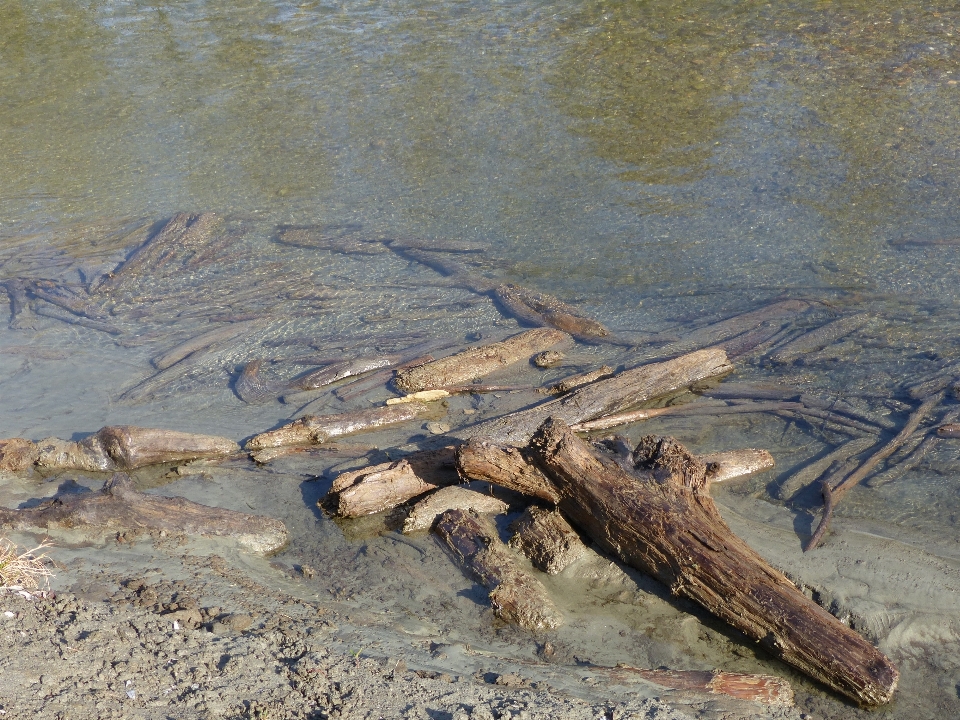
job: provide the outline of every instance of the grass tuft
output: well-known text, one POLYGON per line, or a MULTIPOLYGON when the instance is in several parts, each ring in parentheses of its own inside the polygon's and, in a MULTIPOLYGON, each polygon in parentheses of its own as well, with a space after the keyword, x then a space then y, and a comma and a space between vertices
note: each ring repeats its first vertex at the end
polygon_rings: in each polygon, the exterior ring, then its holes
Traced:
POLYGON ((44 550, 53 546, 50 542, 44 541, 34 549, 23 552, 12 542, 4 538, 0 540, 0 588, 18 587, 27 590, 41 590, 48 589, 50 578, 54 576, 48 566, 52 561, 44 550))

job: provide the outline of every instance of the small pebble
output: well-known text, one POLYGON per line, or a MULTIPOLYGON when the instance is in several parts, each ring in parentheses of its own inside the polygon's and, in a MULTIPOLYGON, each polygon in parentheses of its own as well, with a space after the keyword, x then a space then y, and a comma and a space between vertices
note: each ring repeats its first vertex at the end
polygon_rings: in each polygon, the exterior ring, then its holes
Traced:
POLYGON ((451 427, 449 424, 434 421, 426 423, 426 428, 432 435, 439 435, 450 431, 451 427))

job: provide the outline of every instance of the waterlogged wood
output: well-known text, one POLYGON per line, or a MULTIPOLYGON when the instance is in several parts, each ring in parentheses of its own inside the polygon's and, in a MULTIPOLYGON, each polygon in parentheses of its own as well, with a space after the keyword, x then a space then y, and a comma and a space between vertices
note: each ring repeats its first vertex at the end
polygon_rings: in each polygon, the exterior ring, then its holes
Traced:
POLYGON ((307 415, 277 429, 259 434, 248 440, 244 447, 248 451, 288 445, 297 445, 320 444, 330 438, 379 428, 388 425, 408 421, 422 416, 430 412, 430 408, 422 403, 411 403, 401 405, 389 406, 329 415, 307 415))
POLYGON ((88 294, 83 290, 49 280, 34 280, 28 285, 28 290, 36 297, 76 315, 83 316, 93 320, 103 320, 105 316, 102 310, 91 302, 88 294))
POLYGON ((10 313, 9 328, 14 329, 33 329, 27 289, 29 281, 17 278, 13 278, 0 283, 7 293, 10 305, 10 313))
POLYGON ((477 378, 482 377, 570 339, 567 334, 556 330, 543 328, 521 333, 499 342, 472 348, 457 354, 418 366, 398 370, 394 382, 398 389, 407 393, 468 383, 477 378))
POLYGON ((359 358, 330 365, 308 373, 292 380, 287 386, 286 390, 299 391, 315 390, 347 378, 361 375, 374 370, 390 367, 398 364, 403 360, 403 356, 396 354, 365 358, 359 358))
POLYGON ((938 427, 936 432, 938 437, 945 438, 960 438, 960 424, 956 423, 948 423, 938 427))
POLYGON ((619 413, 602 417, 595 420, 572 424, 571 429, 576 432, 588 432, 604 430, 645 420, 674 412, 679 406, 670 406, 661 408, 640 409, 623 413, 619 413))
POLYGON ((721 482, 767 470, 775 467, 775 461, 773 457, 767 450, 748 448, 713 453, 699 456, 700 460, 706 464, 707 468, 706 474, 707 482, 721 482))
POLYGON ((543 500, 552 505, 559 503, 560 496, 553 484, 531 460, 525 449, 511 446, 503 446, 488 442, 480 438, 474 438, 456 449, 456 466, 462 476, 471 480, 487 481, 518 492, 527 496, 543 500))
POLYGON ((816 329, 810 331, 787 343, 769 356, 770 361, 777 364, 785 364, 793 362, 808 354, 820 350, 839 339, 854 332, 870 321, 872 316, 867 313, 861 313, 834 320, 816 329))
POLYGON ((707 492, 706 466, 670 439, 647 437, 633 451, 639 469, 632 474, 579 438, 561 421, 547 420, 529 443, 531 455, 549 476, 561 496, 560 509, 607 551, 665 583, 675 595, 693 600, 789 664, 864 705, 881 705, 891 699, 900 675, 891 662, 870 643, 799 592, 791 582, 730 531, 707 492))
POLYGON ((547 388, 546 392, 550 394, 565 394, 577 388, 612 376, 614 372, 614 368, 604 365, 599 368, 565 378, 547 388))
POLYGON ((495 614, 505 621, 533 631, 541 631, 559 627, 563 620, 542 584, 519 566, 507 547, 500 539, 492 522, 486 518, 469 511, 453 509, 442 514, 435 524, 435 531, 443 540, 456 560, 469 575, 489 591, 489 599, 495 614))
POLYGON ((545 351, 534 356, 531 361, 535 366, 544 369, 556 366, 566 358, 566 355, 560 351, 554 351, 545 351))
POLYGON ((592 671, 604 671, 611 680, 628 681, 631 676, 638 676, 644 680, 672 690, 682 690, 729 696, 741 700, 751 701, 773 706, 792 707, 794 703, 794 692, 788 681, 772 675, 731 673, 718 670, 707 671, 656 669, 639 668, 621 664, 612 668, 604 668, 600 666, 589 666, 592 671))
POLYGON ((257 358, 245 365, 233 386, 238 397, 247 404, 259 404, 274 398, 279 388, 278 384, 264 379, 261 374, 263 359, 257 358))
POLYGON ((150 465, 202 459, 218 459, 237 453, 240 449, 238 445, 228 438, 133 426, 105 426, 93 435, 76 442, 48 438, 37 443, 39 451, 36 463, 39 467, 107 472, 119 470, 130 470, 150 465))
POLYGON ((215 345, 230 341, 244 334, 261 327, 265 324, 265 320, 252 320, 228 324, 200 334, 153 358, 151 362, 157 370, 163 370, 172 366, 197 351, 215 345))
POLYGON ((530 505, 512 526, 514 533, 509 542, 511 547, 525 555, 536 568, 551 575, 556 575, 586 554, 587 548, 577 533, 556 509, 550 510, 530 505))
POLYGON ((101 491, 66 495, 49 500, 36 507, 18 510, 0 509, 0 524, 12 528, 62 528, 77 529, 92 528, 114 532, 161 531, 170 534, 232 538, 246 551, 263 555, 276 553, 288 544, 288 533, 283 523, 272 518, 203 505, 180 498, 146 494, 136 491, 127 475, 118 473, 105 483, 101 491))
POLYGON ((121 329, 114 325, 103 321, 91 319, 87 317, 74 314, 49 305, 40 305, 34 308, 35 315, 43 316, 58 320, 70 324, 85 327, 112 335, 119 335, 122 333, 121 329))
POLYGON ((701 382, 728 374, 733 368, 722 349, 706 349, 661 362, 648 364, 624 371, 607 380, 601 380, 577 389, 564 396, 533 407, 480 423, 458 432, 462 437, 481 437, 492 442, 520 446, 526 444, 535 430, 548 417, 556 417, 571 425, 590 421, 622 412, 640 404, 701 382))
POLYGON ((828 529, 833 508, 846 492, 867 477, 880 462, 892 454, 907 441, 923 420, 943 398, 943 392, 928 397, 908 418, 900 433, 870 456, 855 470, 838 478, 830 476, 823 479, 822 486, 825 508, 821 520, 813 534, 804 546, 805 552, 817 547, 828 529))
POLYGON ((493 295, 500 305, 516 318, 522 322, 540 327, 553 327, 567 333, 578 340, 586 342, 598 342, 610 336, 610 332, 600 323, 584 316, 575 308, 548 294, 536 292, 520 286, 509 284, 496 286, 493 295))
POLYGON ((508 509, 507 503, 492 495, 475 488, 459 485, 451 485, 437 490, 415 504, 404 521, 402 532, 406 534, 430 529, 440 515, 450 509, 468 510, 480 514, 496 515, 506 513, 508 509))

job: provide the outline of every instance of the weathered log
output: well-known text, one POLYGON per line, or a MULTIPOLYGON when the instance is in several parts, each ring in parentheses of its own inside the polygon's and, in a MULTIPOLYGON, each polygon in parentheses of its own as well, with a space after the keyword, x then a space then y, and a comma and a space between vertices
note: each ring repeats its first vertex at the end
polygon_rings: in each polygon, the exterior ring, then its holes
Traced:
POLYGON ((772 362, 778 364, 785 364, 793 362, 805 355, 821 349, 838 339, 850 334, 869 322, 872 316, 866 312, 839 318, 811 331, 807 332, 784 345, 770 355, 768 359, 772 362))
POLYGON ((328 494, 317 503, 339 517, 359 517, 390 509, 430 491, 460 482, 455 470, 455 449, 451 446, 433 450, 416 452, 402 459, 343 473, 337 476, 328 494))
POLYGON ((130 470, 154 464, 180 462, 205 458, 210 459, 222 458, 239 451, 239 446, 231 440, 221 437, 194 434, 162 429, 143 428, 132 426, 109 426, 101 428, 98 432, 79 441, 67 441, 56 438, 47 438, 37 443, 36 465, 40 467, 62 469, 74 469, 101 472, 110 472, 118 470, 130 470))
POLYGON ((483 422, 459 431, 458 435, 465 438, 478 437, 494 442, 519 446, 525 445, 533 433, 547 417, 556 417, 569 424, 581 423, 622 412, 651 399, 662 396, 705 380, 727 374, 733 370, 723 349, 706 349, 661 362, 644 365, 620 373, 609 379, 601 380, 577 389, 564 396, 533 407, 483 422))
POLYGON ((127 475, 118 473, 105 483, 101 491, 67 495, 49 500, 35 507, 20 510, 0 509, 0 524, 12 528, 94 528, 111 531, 135 531, 152 530, 185 535, 227 537, 232 538, 245 550, 259 554, 272 554, 282 549, 288 543, 288 533, 283 523, 272 518, 203 505, 181 498, 146 494, 136 491, 127 475))
POLYGON ((429 408, 421 403, 410 403, 330 415, 307 415, 277 429, 259 434, 248 440, 244 446, 244 450, 261 450, 266 448, 293 445, 319 444, 330 438, 375 429, 386 425, 403 422, 419 417, 429 412, 429 408))
POLYGON ((157 370, 163 370, 174 365, 193 353, 197 351, 211 346, 230 341, 254 329, 262 326, 266 322, 260 319, 227 324, 202 333, 183 342, 163 353, 153 358, 151 362, 157 370))
POLYGON ((794 703, 794 692, 788 681, 772 675, 731 673, 719 670, 705 671, 638 668, 622 664, 612 668, 590 665, 591 670, 604 672, 610 679, 624 681, 634 674, 647 681, 672 690, 683 690, 723 695, 742 700, 757 702, 772 706, 791 707, 794 703))
POLYGON ((496 615, 506 621, 534 631, 556 628, 562 624, 562 618, 542 584, 532 576, 521 569, 507 547, 499 538, 493 523, 484 517, 468 511, 453 509, 442 514, 435 524, 435 531, 444 541, 457 561, 476 581, 489 590, 489 600, 496 615))
POLYGON ((307 373, 291 381, 287 386, 288 390, 297 391, 314 390, 334 383, 347 378, 361 375, 379 369, 390 367, 401 362, 404 356, 397 354, 374 357, 354 359, 333 364, 307 373))
POLYGON ((604 365, 599 368, 586 372, 567 377, 551 386, 547 388, 546 392, 552 394, 565 394, 575 389, 602 379, 608 378, 614 374, 614 368, 604 365))
POLYGON ((544 369, 556 366, 565 359, 566 355, 560 351, 549 350, 537 354, 532 358, 531 362, 537 367, 544 369))
POLYGON ((556 575, 587 553, 587 548, 577 533, 558 511, 545 509, 530 505, 512 526, 514 533, 510 540, 509 545, 529 558, 536 568, 551 575, 556 575))
POLYGON ((567 334, 553 329, 537 329, 518 334, 500 342, 472 348, 457 354, 418 366, 398 370, 394 382, 397 388, 408 393, 468 383, 553 346, 570 339, 567 334))
POLYGON ((560 496, 552 483, 530 459, 525 449, 494 444, 478 438, 474 438, 456 449, 456 466, 462 476, 471 480, 480 480, 487 481, 555 505, 560 501, 560 496))
POLYGON ((33 309, 36 315, 48 317, 70 324, 81 326, 107 333, 113 335, 119 335, 123 332, 117 327, 109 323, 74 314, 49 305, 41 305, 33 309))
POLYGON ((509 284, 503 284, 495 288, 493 295, 500 305, 521 322, 540 327, 553 327, 567 333, 578 340, 585 342, 598 342, 608 337, 611 333, 600 323, 584 316, 575 308, 548 294, 536 292, 520 286, 509 284))
POLYGON ((872 437, 851 439, 824 456, 812 461, 784 480, 775 493, 776 497, 782 500, 791 500, 799 491, 818 479, 826 471, 836 463, 843 464, 852 457, 863 452, 875 444, 876 440, 872 437))
POLYGON ((699 456, 699 459, 707 465, 707 482, 720 482, 766 470, 775 467, 774 457, 768 451, 761 449, 739 449, 708 454, 699 456))
POLYGON ((790 581, 730 531, 706 491, 706 467, 670 439, 644 438, 633 454, 642 470, 628 474, 616 461, 605 457, 570 431, 561 420, 545 421, 530 442, 530 452, 554 483, 561 496, 560 509, 604 549, 663 582, 676 595, 693 600, 793 666, 862 704, 876 705, 890 701, 900 675, 891 662, 870 643, 799 592, 790 581))
POLYGON ((507 503, 491 494, 478 488, 465 485, 451 485, 437 490, 415 504, 411 509, 403 524, 402 530, 403 534, 430 529, 440 515, 450 509, 469 510, 479 514, 487 514, 494 515, 506 513, 508 509, 507 503))

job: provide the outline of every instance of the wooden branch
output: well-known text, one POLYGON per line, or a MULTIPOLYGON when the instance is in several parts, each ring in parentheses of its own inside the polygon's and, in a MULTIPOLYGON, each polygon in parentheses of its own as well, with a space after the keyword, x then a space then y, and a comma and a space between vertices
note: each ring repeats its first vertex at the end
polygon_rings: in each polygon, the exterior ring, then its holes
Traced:
POLYGON ((867 313, 861 313, 834 320, 820 327, 810 331, 785 344, 767 358, 772 362, 778 364, 785 364, 793 362, 804 355, 821 349, 838 339, 843 337, 855 331, 864 325, 871 319, 871 315, 867 313))
POLYGON ((457 561, 469 575, 490 591, 489 598, 495 614, 503 620, 534 631, 557 628, 562 624, 562 618, 542 584, 531 575, 521 569, 505 544, 501 542, 493 523, 486 518, 469 511, 454 509, 444 512, 436 522, 435 529, 457 561))
MULTIPOLYGON (((908 418, 900 433, 865 460, 863 464, 840 481, 837 485, 830 487, 830 493, 824 492, 825 501, 831 500, 830 512, 826 512, 826 507, 819 524, 813 535, 804 547, 804 552, 815 549, 825 534, 833 513, 832 508, 848 490, 863 480, 884 459, 892 454, 907 441, 922 421, 929 413, 943 398, 943 392, 929 396, 908 418)), ((829 477, 825 482, 831 482, 829 477)))
POLYGON ((502 307, 519 320, 527 324, 542 327, 554 327, 583 342, 597 342, 610 337, 610 332, 600 323, 584 316, 575 308, 550 295, 529 290, 520 286, 509 284, 503 284, 495 288, 492 295, 502 307))
POLYGON ((614 369, 606 364, 598 368, 590 371, 567 377, 551 386, 547 388, 545 392, 551 394, 565 394, 579 387, 584 386, 602 379, 606 379, 613 375, 614 369))
POLYGON ((768 451, 761 449, 740 449, 713 453, 699 456, 700 460, 707 465, 706 474, 709 483, 725 481, 773 468, 775 464, 774 458, 768 451))
POLYGON ((459 434, 463 437, 478 437, 492 442, 518 446, 526 445, 531 435, 547 417, 556 417, 569 424, 581 423, 622 412, 651 399, 662 396, 705 380, 727 374, 733 370, 723 349, 707 349, 662 362, 648 364, 622 372, 609 379, 601 380, 580 388, 560 398, 466 428, 459 434))
POLYGON ((404 522, 402 529, 403 534, 430 529, 441 515, 448 510, 455 509, 472 511, 478 514, 487 514, 494 515, 506 513, 508 509, 507 503, 491 494, 471 487, 459 485, 452 485, 438 489, 414 505, 404 522))
POLYGON ((523 449, 512 447, 505 447, 476 438, 456 448, 456 466, 461 475, 467 479, 487 481, 555 505, 560 501, 560 497, 553 484, 531 460, 523 449))
POLYGON ((306 415, 277 429, 259 434, 248 440, 244 447, 248 451, 292 445, 320 444, 330 438, 374 429, 387 425, 411 420, 428 413, 430 409, 422 403, 410 403, 330 415, 306 415))
POLYGON ((561 496, 560 509, 603 548, 666 584, 674 594, 693 600, 793 666, 862 704, 875 705, 890 701, 900 674, 887 658, 863 638, 799 592, 791 582, 730 531, 706 491, 705 473, 693 458, 685 460, 678 444, 654 440, 643 440, 634 454, 648 468, 639 474, 627 473, 616 461, 605 457, 570 431, 562 421, 551 419, 544 423, 531 440, 530 452, 552 480, 561 496))
POLYGON ((133 531, 152 530, 184 535, 227 537, 232 538, 247 551, 264 555, 277 552, 287 545, 288 536, 284 523, 271 518, 203 505, 179 497, 168 497, 137 492, 126 475, 118 473, 105 483, 102 491, 66 495, 49 500, 36 507, 19 510, 0 509, 0 525, 16 528, 95 528, 111 531, 133 531))
POLYGON ((408 393, 468 383, 570 339, 566 333, 551 329, 542 328, 524 332, 499 342, 472 348, 457 354, 415 367, 404 368, 397 371, 394 383, 399 390, 408 393))

